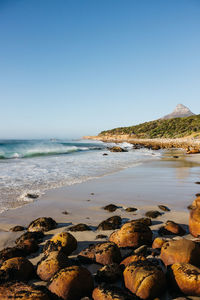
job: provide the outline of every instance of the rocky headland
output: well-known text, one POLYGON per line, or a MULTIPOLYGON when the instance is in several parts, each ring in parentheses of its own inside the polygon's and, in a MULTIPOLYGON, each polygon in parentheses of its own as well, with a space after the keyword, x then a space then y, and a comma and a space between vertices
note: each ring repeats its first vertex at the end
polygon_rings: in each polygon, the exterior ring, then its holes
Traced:
POLYGON ((134 147, 140 146, 150 148, 152 148, 156 150, 162 148, 180 148, 185 149, 191 153, 199 153, 200 147, 200 115, 196 115, 189 110, 188 108, 181 104, 178 104, 175 109, 172 113, 154 121, 147 122, 137 125, 126 127, 121 127, 103 131, 96 136, 86 136, 82 138, 86 139, 97 140, 105 142, 116 142, 114 143, 128 142, 134 145, 134 147))

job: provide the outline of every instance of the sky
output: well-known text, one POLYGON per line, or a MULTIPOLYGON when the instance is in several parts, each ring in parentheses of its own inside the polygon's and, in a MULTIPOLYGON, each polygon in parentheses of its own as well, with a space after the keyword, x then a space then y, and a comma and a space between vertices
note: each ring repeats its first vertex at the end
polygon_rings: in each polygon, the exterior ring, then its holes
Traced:
POLYGON ((156 119, 171 112, 179 102, 186 105, 195 113, 200 114, 200 0, 57 0, 0 0, 0 138, 48 138, 52 137, 65 138, 76 138, 85 135, 95 135, 104 130, 117 127, 133 125, 143 122, 156 119))

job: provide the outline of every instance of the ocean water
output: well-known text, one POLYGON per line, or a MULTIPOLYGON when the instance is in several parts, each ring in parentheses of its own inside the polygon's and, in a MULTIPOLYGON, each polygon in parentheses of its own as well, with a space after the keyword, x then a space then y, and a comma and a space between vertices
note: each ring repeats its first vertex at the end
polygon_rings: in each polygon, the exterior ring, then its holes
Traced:
POLYGON ((159 152, 155 152, 147 149, 134 150, 130 144, 124 143, 119 145, 128 150, 128 152, 120 153, 112 153, 107 149, 108 143, 82 140, 77 141, 75 140, 0 140, 0 212, 23 205, 28 202, 34 200, 27 197, 27 193, 32 193, 40 195, 49 189, 82 182, 88 180, 116 172, 124 168, 136 166, 148 160, 155 159, 160 156, 159 152), (106 156, 102 155, 105 153, 109 154, 106 156))

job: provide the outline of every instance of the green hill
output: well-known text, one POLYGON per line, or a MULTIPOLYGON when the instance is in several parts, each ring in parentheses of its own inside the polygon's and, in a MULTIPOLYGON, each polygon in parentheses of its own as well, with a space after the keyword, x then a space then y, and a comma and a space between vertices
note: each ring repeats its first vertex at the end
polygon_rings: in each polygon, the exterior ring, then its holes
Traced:
POLYGON ((124 135, 122 134, 130 135, 137 138, 179 138, 188 136, 192 135, 196 136, 200 135, 200 115, 196 115, 188 117, 181 118, 177 118, 165 120, 161 119, 153 121, 143 123, 138 125, 126 127, 122 127, 109 130, 100 132, 99 136, 114 135, 124 135))

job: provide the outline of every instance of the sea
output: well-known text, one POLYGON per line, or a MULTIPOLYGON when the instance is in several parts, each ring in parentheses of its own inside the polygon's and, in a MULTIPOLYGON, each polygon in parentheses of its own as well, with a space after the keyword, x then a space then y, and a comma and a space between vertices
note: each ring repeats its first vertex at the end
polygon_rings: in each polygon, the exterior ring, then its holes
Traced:
POLYGON ((128 152, 112 153, 107 148, 117 144, 109 144, 98 141, 78 140, 64 140, 52 139, 48 140, 0 140, 0 214, 6 210, 15 208, 23 205, 31 201, 37 201, 37 197, 43 194, 47 190, 83 182, 89 180, 117 172, 125 168, 134 167, 147 161, 155 159, 161 155, 158 151, 154 151, 146 149, 133 149, 132 145, 128 143, 124 143, 118 144, 128 152))

